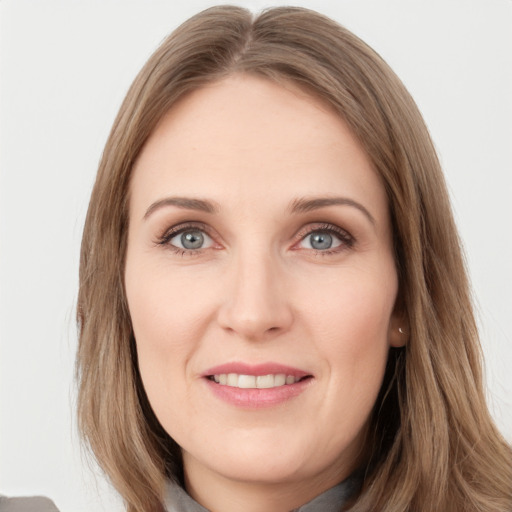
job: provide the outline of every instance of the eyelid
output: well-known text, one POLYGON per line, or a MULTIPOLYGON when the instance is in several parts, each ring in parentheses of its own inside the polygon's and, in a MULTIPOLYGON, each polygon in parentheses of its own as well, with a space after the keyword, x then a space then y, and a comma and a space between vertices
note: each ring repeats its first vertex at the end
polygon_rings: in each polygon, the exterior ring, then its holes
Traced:
MULTIPOLYGON (((296 246, 308 236, 316 232, 323 232, 331 234, 337 237, 341 242, 341 244, 331 249, 320 250, 314 249, 304 249, 323 254, 330 254, 342 251, 351 248, 355 243, 355 238, 346 230, 334 224, 326 222, 319 222, 315 223, 310 223, 300 229, 294 237, 296 240, 292 246, 292 250, 296 250, 303 249, 296 246)), ((212 233, 213 230, 205 223, 198 221, 185 221, 166 229, 155 241, 155 245, 166 246, 171 249, 182 254, 196 255, 213 247, 194 249, 182 248, 169 243, 173 238, 186 231, 191 230, 196 230, 204 232, 208 237, 212 239, 214 245, 220 246, 216 240, 217 236, 212 233)))
POLYGON ((207 225, 201 222, 195 221, 186 221, 188 222, 183 222, 166 229, 159 237, 158 235, 155 241, 155 245, 166 246, 169 248, 178 252, 190 254, 195 253, 199 253, 203 250, 211 248, 189 249, 183 248, 170 244, 170 240, 182 233, 188 231, 196 230, 202 232, 210 238, 215 245, 215 237, 213 236, 211 228, 207 225))
POLYGON ((317 253, 330 254, 328 253, 339 252, 345 249, 350 248, 354 245, 355 239, 348 231, 334 224, 322 222, 309 224, 298 231, 296 237, 298 239, 294 244, 292 248, 296 250, 300 248, 295 247, 308 236, 316 232, 324 232, 335 235, 342 243, 338 246, 332 249, 320 250, 310 249, 317 253))
POLYGON ((199 229, 185 229, 173 234, 169 239, 169 245, 185 251, 197 252, 202 250, 211 248, 214 242, 212 238, 204 231, 199 229), (181 239, 183 235, 189 233, 200 233, 202 237, 203 246, 196 248, 191 248, 183 247, 181 239))
POLYGON ((196 229, 204 232, 208 234, 210 228, 205 224, 201 222, 197 221, 184 221, 170 227, 165 230, 162 235, 159 236, 160 239, 167 238, 174 236, 182 232, 187 230, 196 229))

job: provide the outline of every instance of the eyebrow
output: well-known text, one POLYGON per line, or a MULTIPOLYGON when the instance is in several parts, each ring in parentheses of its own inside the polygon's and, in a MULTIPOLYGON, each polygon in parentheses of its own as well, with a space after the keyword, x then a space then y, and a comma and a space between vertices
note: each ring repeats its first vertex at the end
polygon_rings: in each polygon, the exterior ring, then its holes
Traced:
POLYGON ((220 209, 218 204, 208 200, 194 198, 180 197, 170 197, 158 200, 151 204, 145 213, 143 218, 145 220, 153 213, 157 210, 167 206, 174 206, 178 208, 199 211, 209 213, 217 213, 220 209))
POLYGON ((343 197, 322 197, 318 198, 300 198, 293 200, 289 209, 293 213, 305 213, 326 207, 339 205, 350 206, 355 208, 362 212, 374 226, 376 223, 375 219, 371 214, 363 205, 352 199, 343 197))
MULTIPOLYGON (((289 210, 292 214, 304 213, 331 206, 341 205, 354 207, 361 211, 374 226, 376 221, 369 211, 361 204, 349 198, 341 197, 321 197, 319 198, 298 198, 291 202, 289 210)), ((169 197, 158 200, 151 204, 144 214, 144 221, 157 210, 167 206, 173 206, 182 209, 194 210, 212 214, 220 212, 220 206, 213 201, 202 199, 183 197, 169 197)))

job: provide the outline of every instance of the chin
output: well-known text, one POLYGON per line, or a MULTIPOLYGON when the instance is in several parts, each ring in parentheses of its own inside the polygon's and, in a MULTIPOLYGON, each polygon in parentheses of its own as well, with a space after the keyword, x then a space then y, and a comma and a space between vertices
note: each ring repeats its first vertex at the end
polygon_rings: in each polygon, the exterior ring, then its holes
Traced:
MULTIPOLYGON (((317 446, 309 440, 291 439, 289 435, 284 437, 275 436, 270 440, 255 442, 254 435, 249 434, 250 441, 242 438, 231 437, 231 442, 224 445, 223 450, 219 450, 214 453, 206 449, 199 452, 200 456, 196 460, 202 467, 208 467, 211 472, 233 481, 258 484, 269 484, 290 483, 306 481, 325 475, 335 484, 343 479, 354 467, 343 455, 332 455, 337 452, 332 450, 323 443, 317 446)), ((185 467, 189 461, 185 460, 185 467)))
POLYGON ((308 472, 304 470, 304 465, 293 461, 287 458, 275 457, 270 460, 266 457, 260 456, 258 460, 253 460, 249 462, 246 460, 225 460, 220 464, 211 467, 211 469, 226 479, 248 483, 261 484, 276 484, 296 481, 301 480, 308 476, 308 472))

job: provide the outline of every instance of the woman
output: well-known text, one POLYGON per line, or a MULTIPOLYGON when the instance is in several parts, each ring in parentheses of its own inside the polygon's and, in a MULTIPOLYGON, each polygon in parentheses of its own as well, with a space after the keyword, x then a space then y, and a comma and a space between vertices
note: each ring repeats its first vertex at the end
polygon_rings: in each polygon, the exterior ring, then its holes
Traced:
POLYGON ((77 367, 80 385, 79 416, 82 433, 130 510, 256 510, 503 511, 512 509, 512 452, 494 427, 485 404, 477 336, 460 248, 439 163, 420 114, 401 83, 381 59, 354 35, 315 12, 294 8, 271 9, 254 18, 244 9, 220 6, 201 13, 180 26, 151 57, 129 90, 108 140, 93 191, 83 237, 78 308, 80 339, 77 367))

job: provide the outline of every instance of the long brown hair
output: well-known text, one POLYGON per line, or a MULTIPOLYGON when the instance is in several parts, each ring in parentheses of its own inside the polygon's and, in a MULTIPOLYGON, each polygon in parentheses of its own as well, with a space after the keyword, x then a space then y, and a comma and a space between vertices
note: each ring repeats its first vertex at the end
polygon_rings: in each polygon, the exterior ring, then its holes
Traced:
POLYGON ((330 104, 349 125, 368 155, 386 188, 393 226, 396 263, 400 283, 399 300, 408 320, 409 340, 404 350, 391 349, 386 376, 371 419, 368 440, 369 460, 360 491, 350 505, 351 512, 503 511, 512 509, 512 452, 495 427, 486 407, 482 381, 481 356, 464 263, 441 169, 431 139, 416 105, 397 77, 376 53, 354 35, 326 17, 306 9, 286 7, 269 9, 254 17, 246 9, 225 6, 208 9, 184 23, 164 41, 137 76, 122 105, 106 145, 91 198, 82 241, 78 306, 79 342, 76 371, 79 384, 78 416, 80 430, 109 478, 125 500, 129 511, 161 511, 165 478, 183 479, 179 447, 164 431, 151 410, 139 376, 134 339, 123 287, 130 177, 137 155, 163 115, 186 93, 234 73, 255 74, 274 81, 291 81, 330 104))

